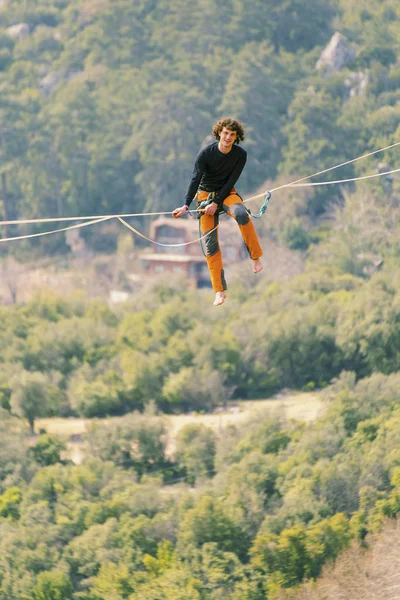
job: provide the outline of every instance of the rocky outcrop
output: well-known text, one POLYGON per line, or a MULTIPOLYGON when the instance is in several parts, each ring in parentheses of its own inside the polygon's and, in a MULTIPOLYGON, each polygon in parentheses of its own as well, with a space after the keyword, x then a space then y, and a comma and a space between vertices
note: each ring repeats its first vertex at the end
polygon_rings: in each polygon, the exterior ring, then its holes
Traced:
POLYGON ((340 70, 351 62, 355 57, 355 51, 350 46, 344 36, 337 31, 332 37, 330 41, 322 53, 316 65, 317 70, 321 70, 326 74, 332 73, 340 70))
POLYGON ((9 37, 16 39, 22 39, 27 37, 30 33, 30 28, 28 24, 24 23, 21 23, 7 28, 6 31, 9 37))

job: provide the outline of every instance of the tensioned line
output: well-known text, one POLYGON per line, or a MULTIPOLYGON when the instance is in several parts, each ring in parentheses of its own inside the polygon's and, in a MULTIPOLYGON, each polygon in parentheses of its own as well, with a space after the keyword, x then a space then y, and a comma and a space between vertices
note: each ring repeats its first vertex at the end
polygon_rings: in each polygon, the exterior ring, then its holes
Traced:
MULTIPOLYGON (((286 187, 292 187, 304 181, 338 168, 342 167, 357 161, 387 150, 400 145, 400 141, 395 143, 353 159, 344 162, 334 166, 315 173, 312 175, 301 178, 290 183, 284 184, 275 188, 268 190, 272 193, 286 187)), ((265 195, 265 192, 259 194, 246 199, 245 202, 248 202, 263 196, 265 195)), ((324 184, 328 184, 330 182, 321 182, 320 185, 324 184)), ((384 174, 377 174, 377 176, 381 176, 384 174)))
POLYGON ((135 213, 119 215, 118 214, 104 215, 81 216, 75 217, 56 217, 50 218, 28 219, 0 221, 0 225, 20 225, 24 224, 47 223, 87 220, 108 219, 115 218, 120 216, 124 218, 132 217, 147 216, 167 215, 171 215, 171 211, 167 211, 165 212, 157 212, 139 213, 135 213))
POLYGON ((356 177, 358 178, 352 178, 340 180, 333 181, 304 183, 300 183, 292 184, 291 188, 292 187, 304 187, 313 186, 330 185, 358 181, 388 175, 393 173, 400 172, 400 168, 388 171, 371 175, 356 177))
POLYGON ((0 238, 0 242, 5 242, 9 241, 18 240, 43 236, 65 231, 84 227, 109 220, 115 217, 109 216, 111 217, 106 216, 108 217, 103 217, 99 218, 89 221, 62 228, 55 230, 26 235, 17 236, 5 238, 0 238))

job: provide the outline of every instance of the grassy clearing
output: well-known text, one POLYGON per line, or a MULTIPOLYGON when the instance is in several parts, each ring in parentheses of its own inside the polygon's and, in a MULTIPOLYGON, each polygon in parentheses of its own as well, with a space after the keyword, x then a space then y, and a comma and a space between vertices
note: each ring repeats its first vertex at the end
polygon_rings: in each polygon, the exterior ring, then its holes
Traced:
POLYGON ((315 418, 322 406, 322 401, 320 397, 317 393, 289 393, 276 398, 261 400, 249 400, 240 402, 233 407, 227 410, 223 410, 210 414, 185 414, 170 416, 171 436, 175 437, 179 430, 186 425, 193 423, 203 424, 217 431, 225 428, 229 425, 236 425, 241 423, 259 413, 265 414, 267 412, 274 414, 284 415, 290 419, 309 421, 315 418))
MULTIPOLYGON (((259 413, 264 415, 268 412, 272 415, 276 414, 291 419, 309 421, 316 418, 322 407, 322 400, 319 392, 289 392, 273 398, 262 400, 250 400, 239 402, 235 405, 225 410, 220 410, 211 414, 190 414, 170 415, 166 416, 169 427, 168 453, 173 453, 177 434, 181 428, 189 424, 203 424, 220 433, 229 425, 237 425, 255 416, 259 413)), ((37 420, 35 426, 35 432, 45 429, 48 433, 61 436, 67 439, 70 459, 77 463, 81 462, 83 455, 81 437, 87 430, 87 426, 94 422, 90 419, 76 418, 47 418, 37 420)), ((105 419, 96 419, 97 424, 112 422, 113 417, 105 419)))

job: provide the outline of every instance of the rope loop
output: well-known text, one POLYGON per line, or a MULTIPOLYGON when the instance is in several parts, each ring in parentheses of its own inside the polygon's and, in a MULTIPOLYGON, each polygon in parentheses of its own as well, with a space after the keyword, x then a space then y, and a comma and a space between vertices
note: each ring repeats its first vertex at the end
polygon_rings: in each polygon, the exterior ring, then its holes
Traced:
POLYGON ((250 209, 246 207, 248 214, 254 218, 258 218, 262 217, 265 213, 267 209, 269 202, 270 198, 271 200, 272 195, 270 191, 266 191, 263 204, 260 208, 259 212, 256 214, 252 214, 251 210, 250 209))

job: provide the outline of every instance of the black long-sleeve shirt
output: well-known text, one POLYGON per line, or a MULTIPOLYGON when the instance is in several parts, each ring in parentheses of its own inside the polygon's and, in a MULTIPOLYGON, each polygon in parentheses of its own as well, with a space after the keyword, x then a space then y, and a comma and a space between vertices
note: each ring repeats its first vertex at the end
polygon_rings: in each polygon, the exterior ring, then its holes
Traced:
POLYGON ((193 174, 188 189, 185 200, 185 204, 189 206, 198 190, 217 193, 214 201, 220 205, 230 192, 239 178, 247 159, 247 154, 244 149, 235 144, 229 153, 225 154, 218 149, 218 142, 214 142, 200 151, 196 158, 193 174))

